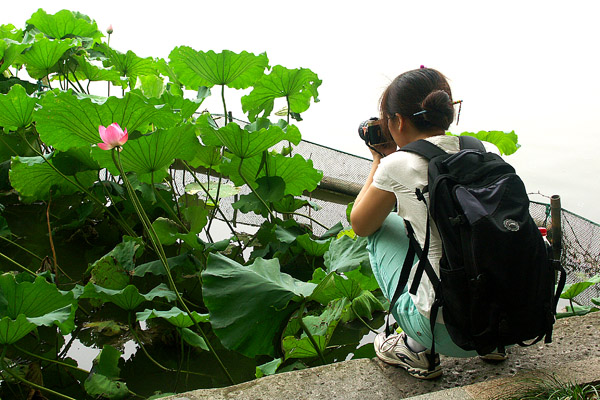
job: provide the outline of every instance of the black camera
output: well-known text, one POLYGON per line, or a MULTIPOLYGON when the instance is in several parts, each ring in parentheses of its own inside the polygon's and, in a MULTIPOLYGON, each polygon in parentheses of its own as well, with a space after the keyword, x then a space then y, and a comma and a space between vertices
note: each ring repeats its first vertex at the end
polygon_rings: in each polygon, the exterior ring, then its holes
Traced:
POLYGON ((374 117, 368 120, 361 122, 359 126, 358 131, 360 138, 366 142, 367 146, 382 144, 389 140, 384 136, 381 126, 381 122, 378 118, 374 117))

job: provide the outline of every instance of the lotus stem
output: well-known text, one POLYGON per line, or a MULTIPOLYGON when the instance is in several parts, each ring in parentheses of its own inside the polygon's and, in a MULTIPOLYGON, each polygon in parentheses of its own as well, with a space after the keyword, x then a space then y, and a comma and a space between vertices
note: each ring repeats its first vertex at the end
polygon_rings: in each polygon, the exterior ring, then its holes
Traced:
POLYGON ((39 276, 36 273, 23 266, 9 257, 4 254, 0 252, 0 257, 2 257, 4 258, 18 267, 23 270, 27 272, 33 276, 35 277, 39 276))
POLYGON ((225 127, 228 123, 228 115, 225 98, 224 91, 224 89, 225 85, 220 85, 222 86, 221 95, 222 100, 224 109, 224 117, 225 121, 224 125, 225 127))
POLYGON ((39 261, 43 261, 43 258, 42 258, 36 254, 29 250, 23 247, 17 243, 12 241, 6 237, 0 236, 0 239, 2 239, 13 245, 23 251, 24 251, 30 255, 35 258, 39 261))
POLYGON ((378 332, 371 327, 356 311, 353 303, 351 301, 350 305, 351 309, 356 316, 369 330, 370 331, 376 334, 378 334, 378 332))
POLYGON ((241 167, 242 167, 243 162, 244 158, 240 158, 240 163, 238 169, 238 173, 242 179, 252 192, 266 208, 270 216, 272 222, 274 219, 274 217, 270 208, 268 205, 262 198, 252 187, 248 181, 243 175, 241 167))
POLYGON ((299 320, 299 323, 301 327, 306 334, 315 350, 319 356, 320 359, 323 365, 327 364, 327 363, 322 352, 311 333, 307 326, 305 324, 303 320, 302 316, 304 312, 305 305, 305 301, 304 300, 300 308, 298 316, 299 320))
POLYGON ((191 174, 196 183, 202 188, 207 196, 215 205, 216 209, 221 215, 224 221, 234 235, 241 249, 243 246, 237 234, 232 226, 222 211, 218 204, 217 200, 213 198, 208 189, 203 186, 202 184, 185 161, 182 162, 184 166, 191 174))
MULTIPOLYGON (((143 352, 150 361, 159 368, 165 371, 174 373, 178 373, 179 370, 172 369, 164 366, 161 364, 150 355, 137 334, 133 325, 131 321, 131 311, 128 314, 128 322, 130 330, 131 331, 136 343, 139 345, 143 352)), ((192 371, 182 371, 182 372, 196 375, 205 377, 209 375, 192 371)))
POLYGON ((12 372, 9 368, 7 368, 4 362, 6 351, 6 346, 4 346, 0 358, 0 367, 15 379, 27 385, 42 391, 64 399, 71 400, 77 400, 73 398, 45 387, 29 381, 12 372))
POLYGON ((82 369, 76 366, 61 362, 61 361, 57 360, 49 359, 39 355, 30 352, 14 344, 12 345, 19 351, 31 357, 33 357, 43 361, 55 364, 72 369, 89 374, 91 372, 84 369, 82 369))
POLYGON ((132 203, 144 227, 150 238, 152 244, 165 269, 170 288, 174 291, 176 298, 201 334, 210 350, 213 354, 228 378, 233 385, 235 382, 231 376, 220 358, 212 346, 206 335, 194 317, 177 289, 175 282, 172 276, 166 255, 158 237, 149 219, 137 197, 134 190, 124 172, 121 162, 119 151, 115 160, 115 149, 113 148, 112 153, 113 161, 119 170, 122 179, 129 194, 132 203))
POLYGON ((327 230, 331 229, 321 223, 315 219, 308 215, 303 214, 295 212, 290 212, 292 213, 285 213, 288 214, 300 216, 304 218, 308 219, 313 222, 320 226, 326 230, 327 230))
POLYGON ((184 229, 186 233, 190 233, 188 229, 178 216, 160 195, 154 184, 153 173, 152 175, 152 181, 151 185, 154 193, 155 195, 159 200, 168 212, 180 226, 184 229))

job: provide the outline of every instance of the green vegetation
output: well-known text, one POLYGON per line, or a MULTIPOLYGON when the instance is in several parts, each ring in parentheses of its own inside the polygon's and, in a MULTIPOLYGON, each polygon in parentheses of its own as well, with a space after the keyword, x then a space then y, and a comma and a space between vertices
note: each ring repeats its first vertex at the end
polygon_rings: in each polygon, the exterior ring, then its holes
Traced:
MULTIPOLYGON (((134 52, 114 50, 90 17, 66 10, 50 15, 40 9, 28 20, 25 30, 11 25, 0 25, 0 266, 0 368, 2 376, 0 396, 7 398, 134 398, 229 384, 273 373, 341 360, 353 353, 355 357, 374 355, 366 348, 356 348, 361 337, 370 329, 366 324, 385 308, 370 268, 364 238, 357 238, 340 223, 326 228, 309 215, 318 205, 299 196, 315 189, 324 174, 292 149, 302 138, 294 123, 318 98, 319 78, 310 69, 270 66, 266 54, 200 51, 184 46, 173 49, 168 60, 138 57, 134 52), (68 352, 76 341, 99 351, 90 370, 85 370, 68 352), (249 123, 242 126, 232 121, 226 98, 231 90, 245 90, 240 103, 249 123), (264 216, 264 223, 254 233, 245 232, 235 219, 238 212, 264 216), (216 86, 224 108, 215 113, 197 111, 216 86), (124 130, 116 144, 98 135, 114 123, 124 130), (127 343, 135 343, 137 351, 126 356, 127 343), (285 118, 271 122, 274 109, 285 118), (351 333, 340 335, 342 325, 351 333), (233 210, 225 206, 233 198, 233 210)), ((500 144, 506 154, 517 149, 516 135, 479 132, 500 144)))

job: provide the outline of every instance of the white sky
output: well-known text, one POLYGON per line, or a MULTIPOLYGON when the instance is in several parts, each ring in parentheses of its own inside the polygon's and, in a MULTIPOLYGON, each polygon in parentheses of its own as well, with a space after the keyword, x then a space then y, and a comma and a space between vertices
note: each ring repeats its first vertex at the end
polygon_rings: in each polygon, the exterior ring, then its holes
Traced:
MULTIPOLYGON (((319 89, 321 103, 313 104, 298 125, 304 139, 354 154, 370 156, 356 133, 359 122, 377 114, 378 99, 382 91, 397 74, 423 65, 438 69, 450 79, 454 98, 464 100, 459 126, 451 126, 451 132, 490 130, 516 130, 522 149, 507 159, 522 177, 529 191, 562 195, 562 207, 600 223, 600 163, 597 155, 600 148, 600 61, 598 46, 600 40, 599 1, 501 1, 339 1, 233 1, 113 1, 29 0, 2 2, 0 24, 12 23, 20 29, 40 6, 50 14, 65 9, 79 11, 96 20, 101 31, 112 24, 114 29, 110 45, 121 51, 133 50, 139 56, 166 57, 175 46, 186 45, 198 50, 266 52, 272 65, 280 64, 288 68, 309 67, 323 82, 319 89)), ((226 93, 230 109, 241 94, 230 88, 226 93)), ((217 100, 203 105, 213 112, 222 112, 217 100)), ((533 200, 546 201, 542 196, 532 196, 533 200)), ((243 118, 240 109, 235 116, 243 118)))

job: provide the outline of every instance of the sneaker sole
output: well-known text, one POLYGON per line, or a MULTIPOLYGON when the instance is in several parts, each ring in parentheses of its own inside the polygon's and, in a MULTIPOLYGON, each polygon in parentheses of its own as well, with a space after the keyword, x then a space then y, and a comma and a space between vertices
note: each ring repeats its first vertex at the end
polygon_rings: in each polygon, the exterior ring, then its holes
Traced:
POLYGON ((427 380, 436 378, 442 375, 442 370, 440 365, 436 366, 434 370, 430 371, 426 369, 416 368, 411 366, 406 363, 401 362, 395 359, 390 358, 381 353, 376 350, 377 357, 388 364, 398 366, 406 370, 408 374, 416 378, 421 379, 427 380))

